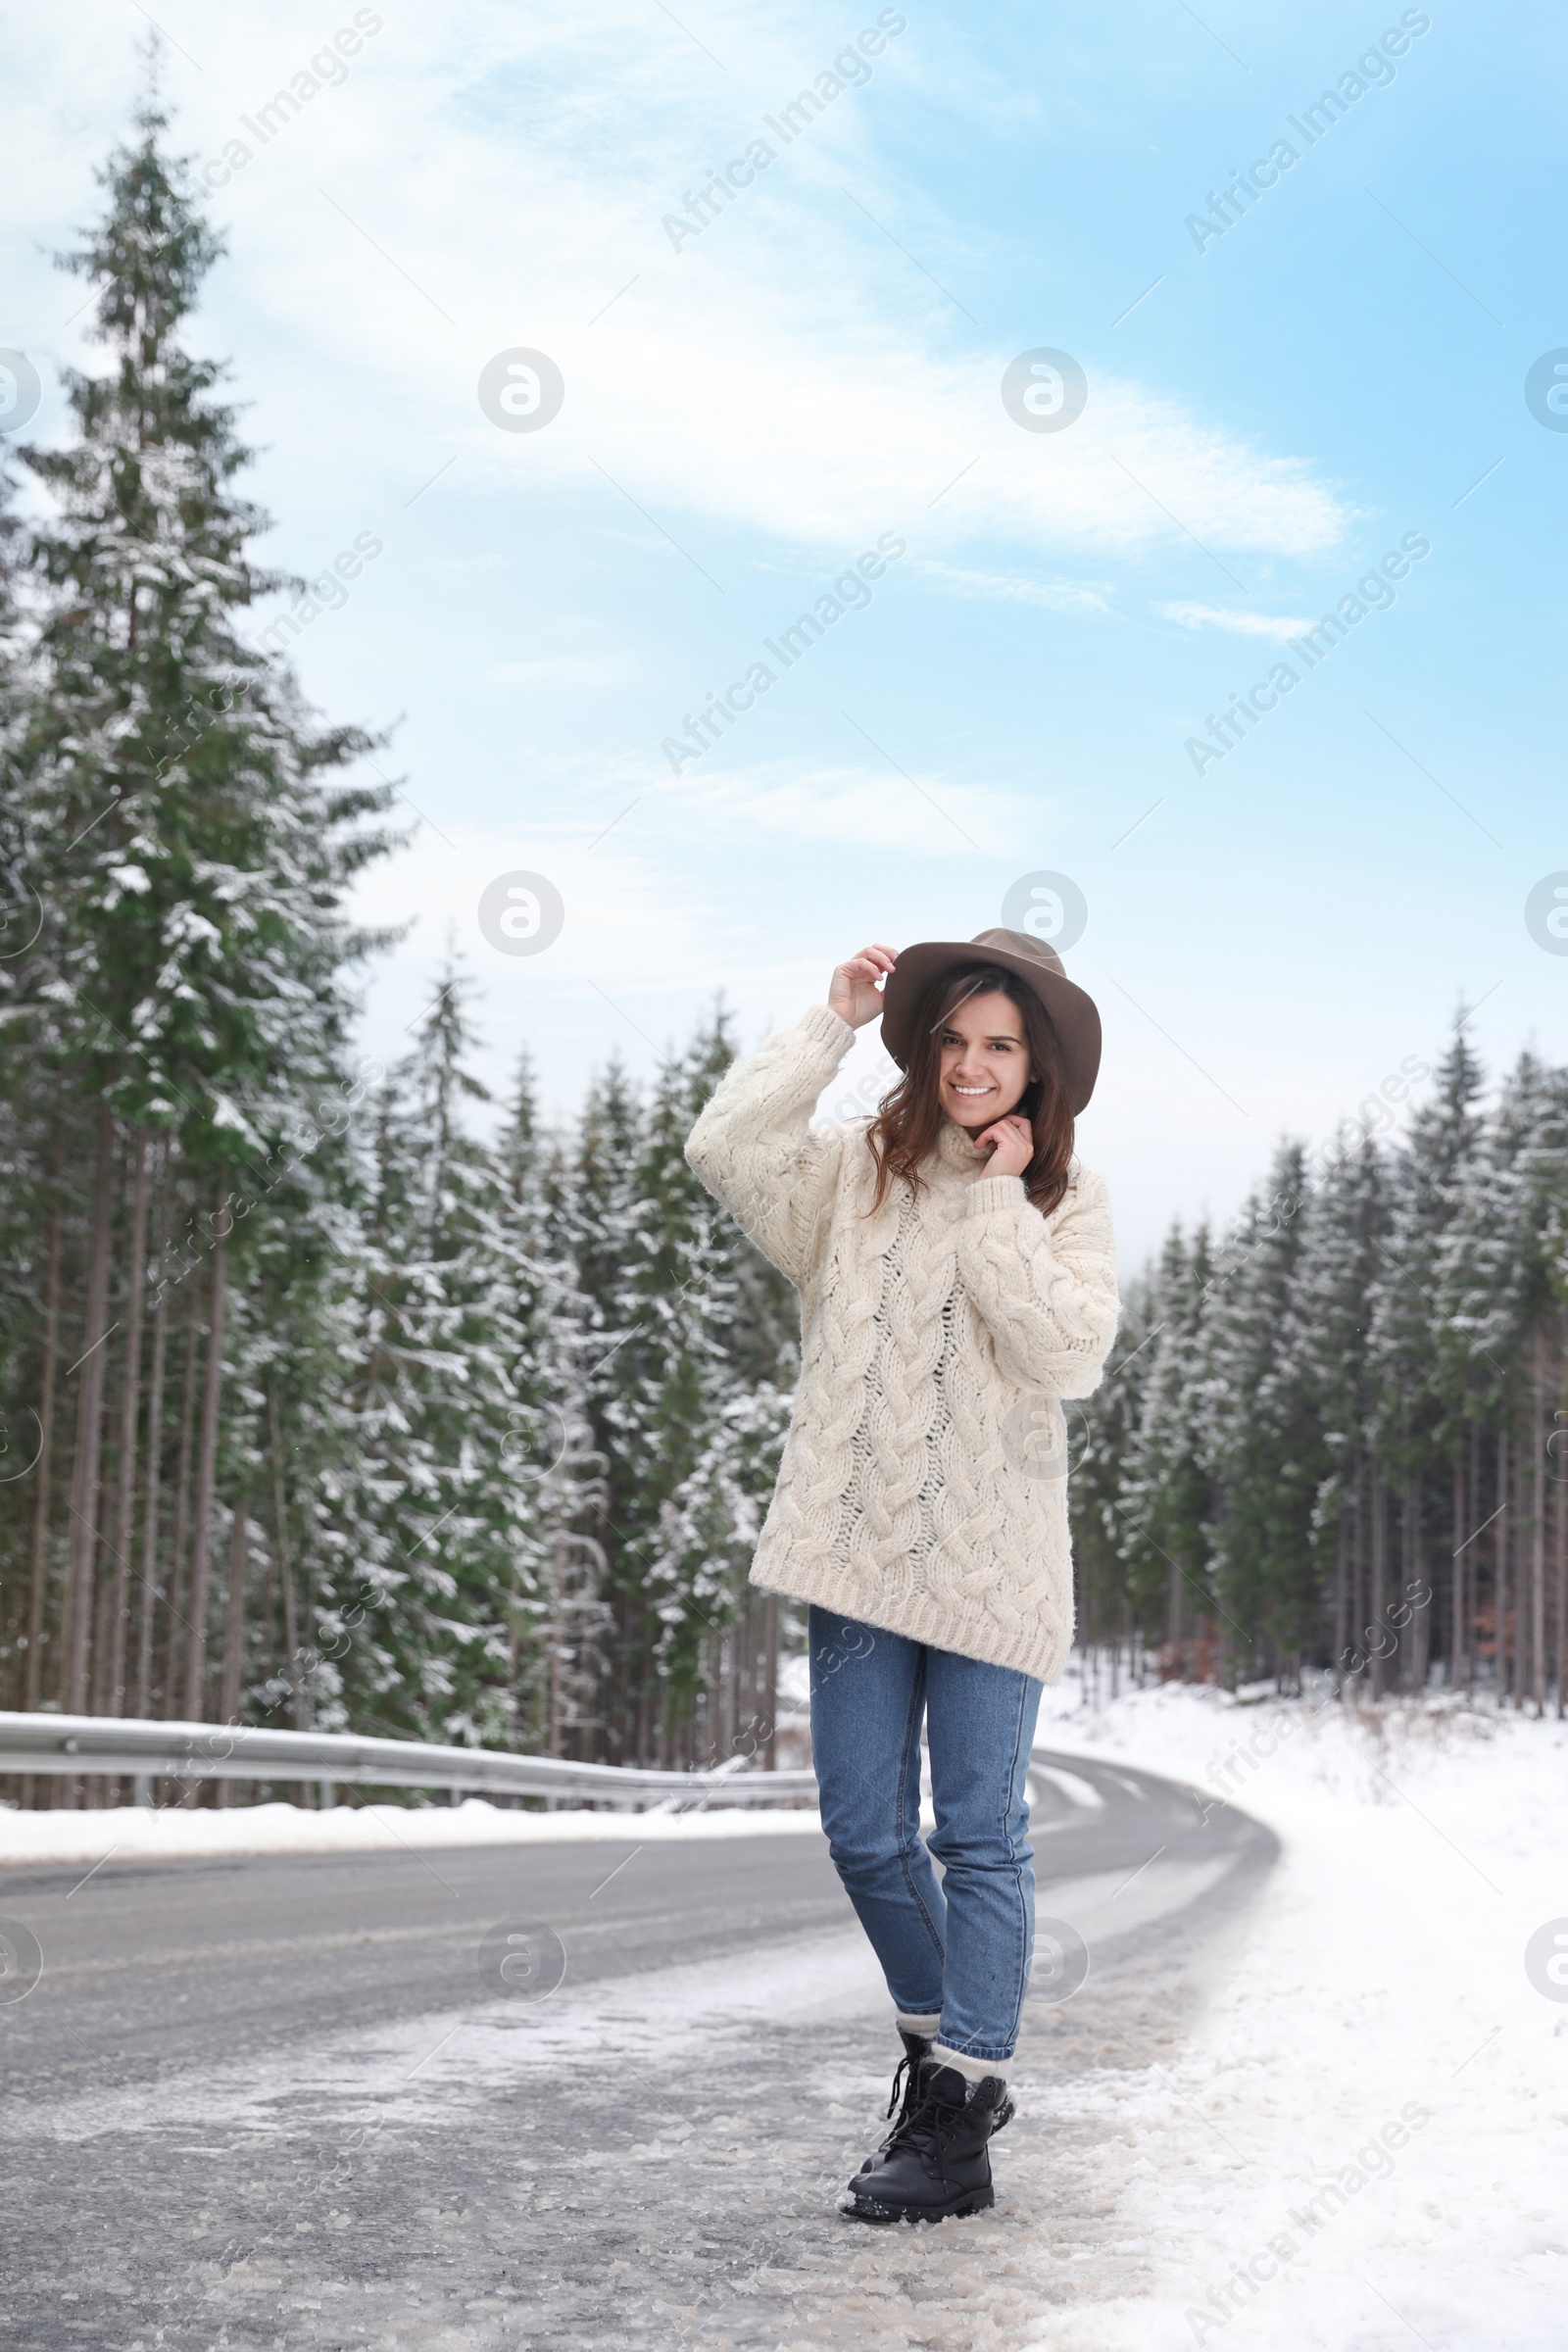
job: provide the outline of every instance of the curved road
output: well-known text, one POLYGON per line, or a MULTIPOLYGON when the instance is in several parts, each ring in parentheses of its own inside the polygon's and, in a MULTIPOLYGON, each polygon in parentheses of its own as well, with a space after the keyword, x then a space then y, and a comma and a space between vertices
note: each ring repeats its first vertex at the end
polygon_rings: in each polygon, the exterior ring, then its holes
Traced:
POLYGON ((36 1989, 0 2007, 6 2083, 0 2295, 19 2351, 331 2347, 442 2352, 448 2347, 899 2347, 966 2342, 982 2302, 996 2342, 1024 2342, 1050 2308, 1084 2291, 1135 2284, 1107 2213, 1074 2187, 1114 2116, 1078 2094, 1086 2081, 1154 2065, 1176 2040, 1277 1849, 1260 1825, 1144 1772, 1041 1750, 1031 1775, 1042 1940, 1019 2062, 1020 2118, 998 2147, 999 2212, 958 2231, 869 2233, 836 2217, 836 2189, 875 2139, 895 2045, 883 1992, 819 1838, 809 1832, 644 1843, 561 1843, 270 1859, 0 1870, 0 1918, 28 1928, 45 1956, 36 1989), (512 1931, 511 1984, 497 1969, 512 1931))

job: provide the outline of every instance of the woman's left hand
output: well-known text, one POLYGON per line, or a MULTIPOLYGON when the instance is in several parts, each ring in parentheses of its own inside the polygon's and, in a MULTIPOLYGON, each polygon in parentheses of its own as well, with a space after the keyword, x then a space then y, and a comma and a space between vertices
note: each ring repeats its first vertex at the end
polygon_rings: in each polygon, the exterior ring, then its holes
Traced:
POLYGON ((1020 1114, 1008 1114, 975 1137, 976 1147, 991 1153, 981 1173, 986 1178, 1007 1175, 1023 1176, 1034 1154, 1034 1139, 1030 1122, 1020 1114))

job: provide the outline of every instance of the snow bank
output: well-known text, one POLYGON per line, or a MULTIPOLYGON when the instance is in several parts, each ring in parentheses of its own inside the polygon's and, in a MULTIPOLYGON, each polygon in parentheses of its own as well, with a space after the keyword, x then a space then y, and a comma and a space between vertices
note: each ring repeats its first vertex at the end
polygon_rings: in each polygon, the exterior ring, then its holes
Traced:
POLYGON ((1041 1738, 1053 1745, 1149 1766, 1233 1800, 1277 1830, 1285 1856, 1253 1911, 1247 1949, 1180 2059, 1140 2079, 1092 2079, 1075 2110, 1111 2122, 1102 2187, 1127 2244, 1144 2250, 1156 2282, 1150 2298, 1085 2301, 1037 2339, 1054 2352, 1172 2352, 1201 2344, 1232 2352, 1406 2352, 1419 2340, 1433 2352, 1559 2352, 1568 2339, 1568 2234, 1560 2194, 1568 2174, 1568 1984, 1553 1998, 1527 1975, 1526 1949, 1544 1927, 1568 1917, 1568 1727, 1440 1700, 1357 1709, 1169 1687, 1134 1694, 1090 1715, 1070 1685, 1050 1693, 1041 1738))
POLYGON ((0 1810, 0 1868, 25 1863, 218 1857, 442 1847, 537 1842, 610 1841, 649 1843, 675 1838, 820 1835, 815 1809, 732 1808, 701 1812, 527 1812, 498 1807, 472 1796, 458 1806, 341 1805, 319 1812, 278 1801, 221 1809, 127 1806, 76 1812, 0 1810))

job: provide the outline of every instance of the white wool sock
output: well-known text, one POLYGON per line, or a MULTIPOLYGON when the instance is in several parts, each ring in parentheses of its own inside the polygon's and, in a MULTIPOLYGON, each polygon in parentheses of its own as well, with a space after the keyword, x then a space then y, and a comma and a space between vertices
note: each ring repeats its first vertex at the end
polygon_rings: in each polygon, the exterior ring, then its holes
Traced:
POLYGON ((940 2012, 918 2015, 895 2011, 895 2025, 903 2032, 934 2040, 941 2022, 940 2012))
POLYGON ((999 2060, 979 2057, 957 2050, 938 2041, 931 2052, 932 2060, 955 2068, 973 2082, 989 2078, 1007 2079, 1011 2063, 1010 2059, 999 2060))

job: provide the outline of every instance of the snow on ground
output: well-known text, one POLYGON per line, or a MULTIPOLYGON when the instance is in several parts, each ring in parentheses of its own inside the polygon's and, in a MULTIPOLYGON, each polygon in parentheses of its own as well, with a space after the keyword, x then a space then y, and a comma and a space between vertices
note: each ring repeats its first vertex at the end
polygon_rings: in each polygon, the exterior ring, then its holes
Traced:
POLYGON ((342 1805, 319 1811, 281 1802, 230 1807, 122 1806, 91 1811, 25 1812, 0 1808, 0 1865, 158 1859, 392 1850, 399 1844, 423 1848, 511 1843, 601 1840, 649 1843, 671 1838, 820 1834, 815 1808, 736 1807, 700 1811, 532 1812, 502 1808, 472 1796, 458 1806, 342 1805))
MULTIPOLYGON (((1151 2277, 1149 2292, 1101 2291, 1082 2274, 1037 2342, 1054 2352, 1172 2352, 1192 2345, 1284 2352, 1560 2352, 1568 2342, 1568 1987, 1547 1976, 1553 1922, 1568 1938, 1568 1727, 1441 1699, 1358 1707, 1163 1686, 1089 1710, 1070 1682, 1046 1695, 1041 1744, 1149 1767, 1240 1805, 1274 1828, 1285 1850, 1191 2040, 1145 2074, 1091 2072, 1056 2090, 1062 2132, 1098 2154, 1100 2210, 1112 2219, 1116 2276, 1151 2277)), ((523 1814, 471 1799, 458 1807, 119 1809, 75 1814, 0 1812, 0 1863, 304 1851, 546 1839, 819 1835, 814 1811, 523 1814)), ((1044 2238, 1055 2230, 1049 2167, 1009 2192, 1019 2208, 1039 2206, 1044 2238)))
POLYGON ((1143 2076, 1094 2079, 1069 2112, 1111 2120, 1103 2192, 1117 2207, 1122 2241, 1145 2249, 1155 2284, 1150 2297, 1084 2302, 1036 2339, 1054 2352, 1170 2352, 1195 2345, 1322 2352, 1560 2352, 1568 2339, 1568 1986, 1546 1976, 1553 1921, 1568 1939, 1568 1727, 1440 1699, 1360 1707, 1163 1686, 1087 1712, 1073 1684, 1049 1693, 1040 1736, 1048 1744, 1144 1765, 1234 1800, 1280 1834, 1284 1857, 1251 1912, 1245 1946, 1182 2055, 1143 2076))

